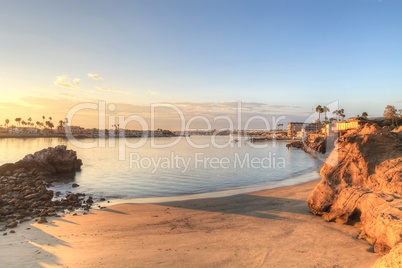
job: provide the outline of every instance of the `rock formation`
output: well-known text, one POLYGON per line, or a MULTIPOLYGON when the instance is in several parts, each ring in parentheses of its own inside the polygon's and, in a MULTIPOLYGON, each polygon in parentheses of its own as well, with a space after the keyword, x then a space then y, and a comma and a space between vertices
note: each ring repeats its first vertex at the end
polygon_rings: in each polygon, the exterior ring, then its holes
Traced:
POLYGON ((356 226, 362 230, 360 236, 373 244, 375 252, 382 255, 387 254, 391 249, 396 247, 402 238, 402 144, 400 131, 391 132, 386 129, 382 129, 376 125, 366 125, 353 132, 340 137, 320 172, 322 179, 308 199, 308 206, 314 214, 323 216, 327 220, 356 226))
POLYGON ((308 138, 308 139, 301 140, 292 142, 286 145, 286 147, 291 148, 291 147, 296 148, 302 149, 304 151, 317 158, 322 159, 326 159, 331 151, 333 150, 334 146, 334 141, 335 143, 337 137, 335 136, 332 136, 328 137, 317 137, 313 139, 308 138))
POLYGON ((58 211, 62 212, 66 209, 71 210, 82 207, 88 210, 93 202, 92 198, 88 198, 88 204, 84 199, 85 194, 70 194, 65 197, 58 200, 53 199, 54 195, 53 191, 46 188, 52 183, 59 180, 54 174, 59 173, 74 172, 81 169, 82 162, 77 156, 75 151, 67 150, 65 146, 56 146, 58 147, 45 149, 35 153, 26 156, 21 160, 13 164, 7 164, 0 166, 0 229, 17 227, 18 223, 37 217, 52 216, 56 216, 58 211))
POLYGON ((67 173, 72 172, 79 171, 82 165, 82 161, 77 158, 76 152, 72 150, 67 150, 66 146, 60 145, 54 148, 50 147, 37 152, 33 154, 26 155, 23 159, 13 164, 6 164, 0 167, 0 175, 8 175, 17 170, 21 170, 22 169, 27 171, 31 174, 38 173, 46 173, 49 175, 53 175, 57 173, 67 173))

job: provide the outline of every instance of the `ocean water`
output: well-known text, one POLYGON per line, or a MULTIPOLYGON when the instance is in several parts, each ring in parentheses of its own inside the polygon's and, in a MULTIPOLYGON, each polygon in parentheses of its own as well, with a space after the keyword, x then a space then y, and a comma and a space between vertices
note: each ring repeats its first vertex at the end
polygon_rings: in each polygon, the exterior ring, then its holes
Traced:
MULTIPOLYGON (((86 144, 97 142, 98 146, 94 148, 83 148, 82 143, 79 147, 67 140, 58 138, 0 139, 0 164, 15 162, 22 158, 27 154, 49 147, 53 147, 62 144, 67 145, 68 149, 76 150, 79 158, 83 161, 82 171, 75 174, 67 174, 60 176, 62 181, 54 185, 53 190, 60 191, 64 194, 68 192, 82 192, 97 198, 103 197, 108 200, 129 199, 144 203, 148 200, 176 200, 194 197, 221 196, 235 194, 255 190, 295 184, 318 178, 318 171, 322 164, 319 160, 313 158, 301 150, 286 148, 286 142, 276 141, 260 144, 266 148, 255 148, 243 139, 236 143, 232 142, 231 137, 221 136, 212 141, 210 136, 193 136, 187 139, 183 138, 179 141, 175 138, 158 138, 146 140, 144 144, 138 148, 119 147, 120 139, 110 140, 86 139, 79 141, 86 144), (75 188, 70 187, 74 181, 81 186, 75 188), (102 146, 98 141, 104 141, 107 146, 102 146), (167 146, 175 141, 175 145, 167 146), (207 148, 197 148, 201 145, 207 148)), ((134 144, 139 142, 139 138, 128 138, 126 141, 134 144)))

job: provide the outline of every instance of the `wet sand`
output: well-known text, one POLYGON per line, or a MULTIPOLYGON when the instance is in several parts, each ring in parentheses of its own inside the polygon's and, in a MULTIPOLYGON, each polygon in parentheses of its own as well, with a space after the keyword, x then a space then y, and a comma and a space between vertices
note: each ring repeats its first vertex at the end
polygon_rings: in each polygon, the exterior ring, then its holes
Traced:
POLYGON ((310 213, 306 200, 319 181, 315 180, 304 184, 260 191, 230 197, 202 199, 154 204, 122 204, 99 210, 92 210, 87 216, 80 213, 76 216, 70 214, 60 218, 49 218, 49 223, 41 224, 26 222, 17 227, 13 235, 8 228, 6 236, 0 236, 0 262, 2 267, 195 267, 341 267, 370 267, 379 257, 368 242, 357 239, 360 230, 353 227, 328 222, 310 213))

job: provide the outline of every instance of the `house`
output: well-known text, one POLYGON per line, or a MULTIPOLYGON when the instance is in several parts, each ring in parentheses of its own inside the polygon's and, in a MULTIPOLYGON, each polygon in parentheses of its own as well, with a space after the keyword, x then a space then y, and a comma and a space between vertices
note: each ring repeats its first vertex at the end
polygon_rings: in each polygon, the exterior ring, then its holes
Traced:
POLYGON ((22 131, 23 133, 30 134, 35 134, 39 133, 39 130, 37 128, 27 127, 25 128, 23 128, 22 131))
MULTIPOLYGON (((85 129, 79 126, 66 126, 64 127, 64 132, 59 132, 59 129, 60 125, 58 128, 58 133, 70 133, 74 135, 78 135, 85 134, 85 129)), ((63 131, 63 130, 60 129, 60 131, 63 131)))
POLYGON ((10 127, 12 128, 8 128, 8 132, 11 134, 21 134, 22 132, 23 131, 19 128, 15 127, 10 127))
POLYGON ((303 129, 303 134, 306 134, 318 131, 320 128, 318 123, 316 122, 311 123, 297 122, 289 122, 288 125, 288 129, 287 133, 288 137, 295 137, 298 135, 297 133, 302 131, 303 129))
POLYGON ((324 132, 328 135, 336 135, 334 134, 342 135, 352 130, 358 129, 361 126, 367 123, 380 123, 380 121, 371 119, 369 119, 362 117, 356 117, 354 118, 349 118, 348 120, 335 122, 332 124, 327 124, 325 129, 324 132))

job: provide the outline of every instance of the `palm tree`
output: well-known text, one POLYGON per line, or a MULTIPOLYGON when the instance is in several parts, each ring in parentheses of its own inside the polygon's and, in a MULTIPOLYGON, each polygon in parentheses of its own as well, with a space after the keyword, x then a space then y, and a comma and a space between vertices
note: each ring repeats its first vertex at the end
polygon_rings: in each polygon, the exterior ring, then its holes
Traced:
POLYGON ((32 119, 30 116, 28 119, 29 124, 30 122, 31 124, 32 119))
POLYGON ((325 107, 324 105, 323 110, 325 114, 325 121, 328 121, 327 114, 327 112, 330 112, 330 110, 326 105, 325 107))
POLYGON ((334 114, 336 117, 336 121, 338 121, 339 110, 335 110, 331 113, 334 114))
POLYGON ((17 121, 18 126, 20 126, 21 118, 15 118, 16 123, 17 121))
POLYGON ((7 119, 6 118, 5 122, 8 129, 8 125, 10 121, 11 120, 7 119))
POLYGON ((322 112, 323 109, 321 105, 318 105, 315 110, 319 115, 319 123, 320 121, 320 116, 322 112))
POLYGON ((44 116, 42 116, 43 121, 42 121, 43 123, 46 117, 44 116))
POLYGON ((54 126, 54 124, 52 122, 48 121, 46 121, 45 123, 51 130, 54 126))
POLYGON ((368 117, 368 113, 367 112, 363 112, 362 115, 363 118, 367 118, 368 117))
POLYGON ((343 108, 339 110, 338 113, 341 118, 342 116, 342 120, 344 120, 345 117, 344 110, 343 108))

